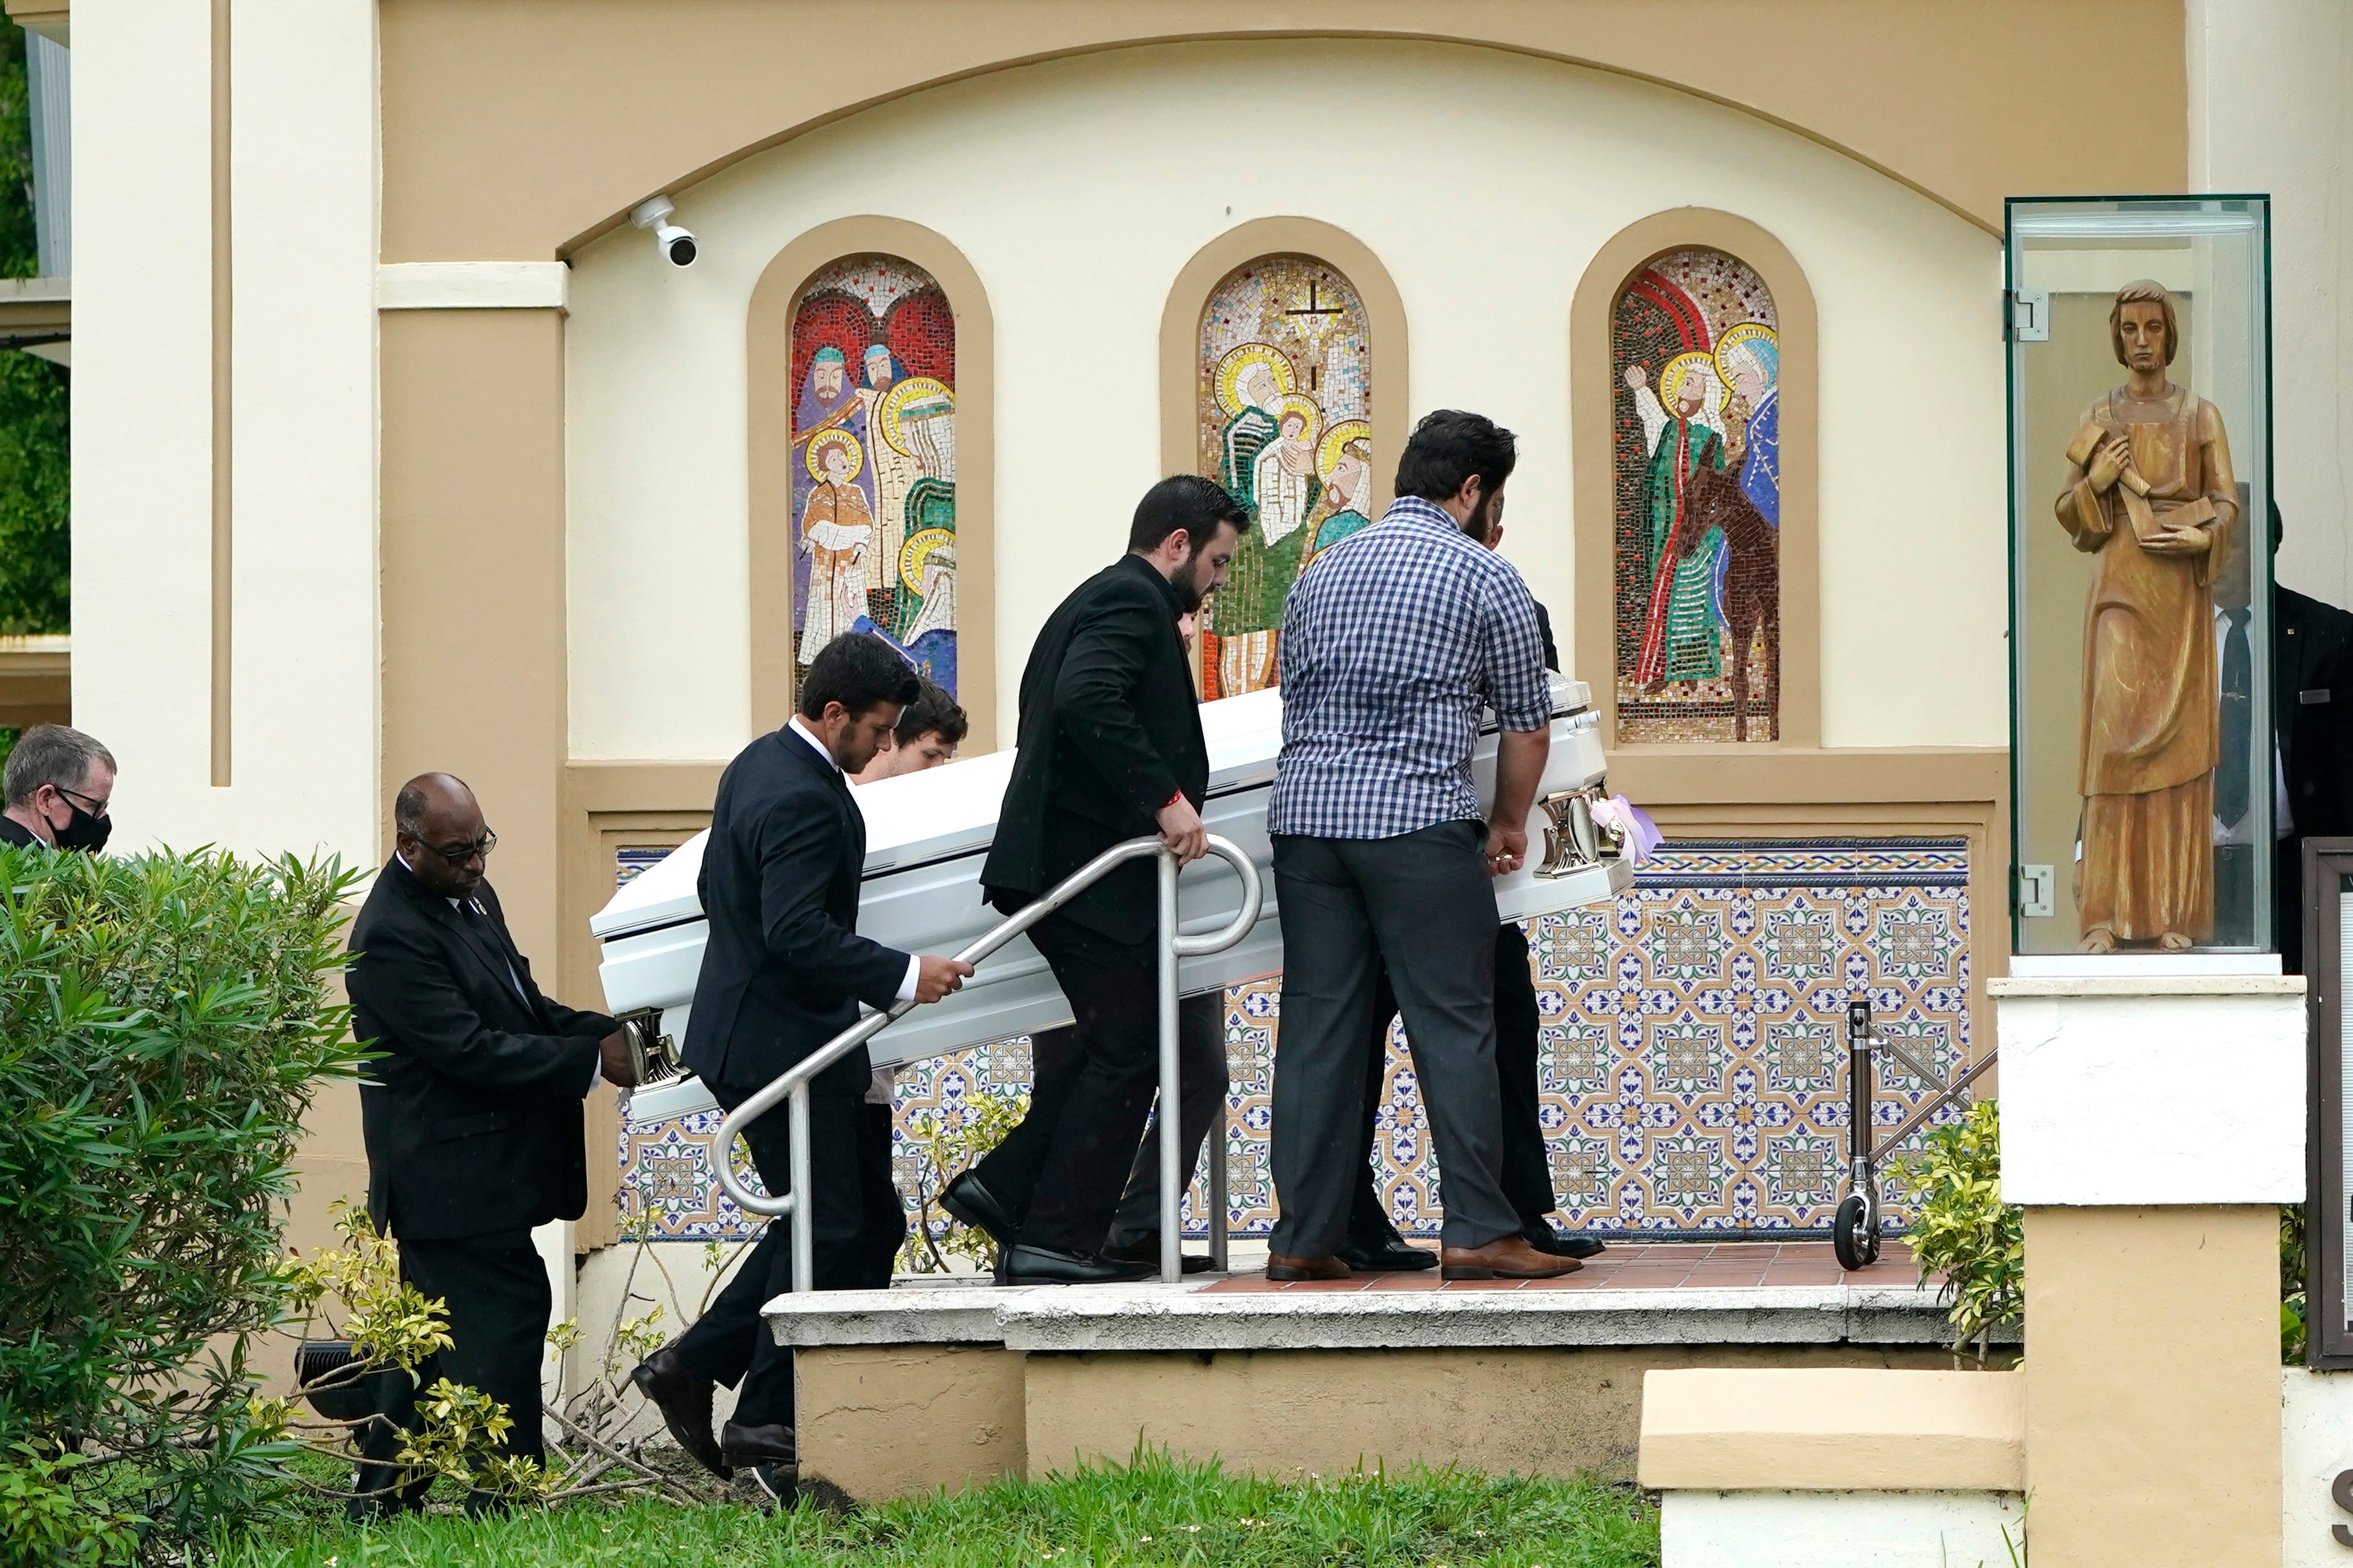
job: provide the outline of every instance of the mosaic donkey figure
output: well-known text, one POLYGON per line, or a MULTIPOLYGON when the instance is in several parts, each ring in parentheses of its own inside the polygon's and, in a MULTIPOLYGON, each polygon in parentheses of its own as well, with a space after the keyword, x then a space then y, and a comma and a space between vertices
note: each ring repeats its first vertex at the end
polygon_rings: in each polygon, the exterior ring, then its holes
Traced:
POLYGON ((1682 524, 1669 550, 1677 563, 1695 552, 1712 530, 1722 530, 1729 556, 1723 575, 1721 608, 1730 644, 1730 673, 1736 741, 1748 740, 1750 697, 1748 668, 1752 642, 1761 627, 1766 658, 1765 740, 1778 740, 1779 653, 1778 532, 1729 475, 1704 466, 1693 472, 1682 524))

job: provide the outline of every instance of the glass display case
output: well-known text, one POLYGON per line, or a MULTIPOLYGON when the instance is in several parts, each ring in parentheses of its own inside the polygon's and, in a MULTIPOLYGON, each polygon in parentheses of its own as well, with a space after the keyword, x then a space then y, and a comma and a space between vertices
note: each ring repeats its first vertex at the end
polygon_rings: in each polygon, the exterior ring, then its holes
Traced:
POLYGON ((2262 196, 2010 199, 2006 216, 2010 527, 2014 952, 2023 954, 2273 951, 2274 847, 2282 825, 2271 723, 2268 202, 2262 196))

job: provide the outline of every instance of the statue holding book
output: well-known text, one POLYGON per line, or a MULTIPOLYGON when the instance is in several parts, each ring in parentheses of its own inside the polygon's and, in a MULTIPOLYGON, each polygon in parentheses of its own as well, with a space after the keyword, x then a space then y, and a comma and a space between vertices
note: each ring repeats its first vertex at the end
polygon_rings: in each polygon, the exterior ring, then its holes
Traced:
POLYGON ((2119 289, 2109 318, 2112 345, 2129 379, 2090 405, 2067 451, 2066 483, 2056 501, 2056 516, 2080 550, 2096 556, 2085 613, 2080 789, 2083 805, 2079 905, 2082 951, 2101 953, 2128 944, 2178 952, 2210 938, 2213 929, 2212 792, 2220 745, 2217 657, 2210 581, 2238 510, 2226 433, 2218 409, 2167 378, 2179 344, 2176 307, 2161 284, 2143 279, 2119 289))

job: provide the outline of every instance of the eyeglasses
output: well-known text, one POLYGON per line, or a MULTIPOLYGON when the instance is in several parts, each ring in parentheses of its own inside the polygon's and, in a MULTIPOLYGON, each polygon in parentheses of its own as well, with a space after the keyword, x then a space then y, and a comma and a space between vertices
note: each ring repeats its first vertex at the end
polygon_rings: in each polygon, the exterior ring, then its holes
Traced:
POLYGON ((455 866, 461 866, 478 857, 487 857, 496 847, 498 840, 496 833, 486 828, 483 837, 476 841, 445 847, 429 845, 421 846, 455 866))
POLYGON ((94 817, 103 819, 109 815, 109 802, 96 799, 79 792, 67 789, 60 785, 51 784, 57 793, 82 809, 94 817))

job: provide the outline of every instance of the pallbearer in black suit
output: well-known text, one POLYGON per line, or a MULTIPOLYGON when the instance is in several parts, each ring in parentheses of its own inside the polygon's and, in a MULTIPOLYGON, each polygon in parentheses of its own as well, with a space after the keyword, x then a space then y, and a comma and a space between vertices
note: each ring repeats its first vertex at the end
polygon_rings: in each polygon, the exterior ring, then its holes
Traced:
MULTIPOLYGON (((486 857, 496 842, 470 788, 453 776, 434 773, 409 781, 395 799, 396 858, 382 869, 353 928, 348 984, 357 1037, 383 1053, 360 1086, 372 1220, 397 1241, 402 1275, 426 1297, 446 1302, 452 1342, 413 1385, 402 1373, 379 1379, 380 1406, 394 1424, 414 1426, 413 1390, 442 1375, 504 1402, 513 1421, 505 1447, 513 1456, 541 1458, 540 1373, 553 1298, 544 1265, 530 1237, 534 1226, 583 1215, 587 1198, 582 1101, 600 1078, 629 1083, 628 1057, 614 1019, 545 998, 508 932, 497 896, 485 879, 486 857)), ((364 1436, 358 1514, 418 1506, 423 1489, 386 1463, 400 1446, 394 1426, 379 1421, 364 1436)))
MULTIPOLYGON (((2274 942, 2288 973, 2303 968, 2302 840, 2353 834, 2353 614, 2275 584, 2271 594, 2273 858, 2274 942)), ((2253 695, 2247 529, 2232 531, 2230 552, 2216 572, 2213 588, 2222 738, 2214 789, 2217 942, 2241 944, 2253 941, 2254 860, 2265 851, 2253 841, 2254 783, 2248 757, 2253 695)), ((2270 510, 2270 546, 2275 553, 2284 530, 2275 503, 2270 510)))
MULTIPOLYGON (((1014 913, 1103 851, 1128 839, 1155 833, 1187 862, 1207 851, 1198 811, 1208 783, 1208 756, 1187 654, 1176 623, 1220 584, 1247 521, 1238 503, 1209 479, 1182 475, 1155 483, 1135 510, 1127 554, 1075 589, 1038 636, 1021 683, 1018 752, 983 876, 984 890, 997 909, 1014 913)), ((1138 1146, 1155 1089, 1157 1043, 1156 869, 1147 858, 1123 866, 1029 931, 1074 1010, 1076 1047, 1037 1076, 1028 1117, 988 1157, 950 1184, 942 1201, 957 1218, 987 1230, 1004 1248, 999 1277, 1012 1282, 1083 1282, 1145 1278, 1151 1265, 1104 1259, 1101 1254, 1138 1146)))
MULTIPOLYGON (((730 1111, 856 1022, 860 1002, 881 1012, 904 998, 931 1003, 959 988, 971 964, 899 952, 856 934, 866 829, 845 774, 864 769, 919 690, 918 678, 886 643, 868 634, 845 634, 822 647, 803 678, 795 718, 739 752, 720 784, 698 888, 710 927, 682 1056, 730 1111)), ((637 1367, 632 1376, 689 1453, 723 1476, 748 1467, 772 1497, 787 1497, 797 1480, 792 1354, 765 1330, 761 1306, 793 1288, 789 1226, 771 1224, 733 1279, 685 1335, 637 1367), (741 1385, 734 1414, 714 1445, 711 1429, 713 1384, 741 1385)), ((889 1120, 863 1113, 873 1070, 862 1047, 826 1068, 811 1082, 811 1191, 795 1194, 813 1206, 816 1289, 887 1288, 905 1220, 891 1175, 889 1120)), ((764 1184, 772 1194, 789 1187, 788 1118, 782 1108, 752 1122, 744 1136, 764 1184)))

